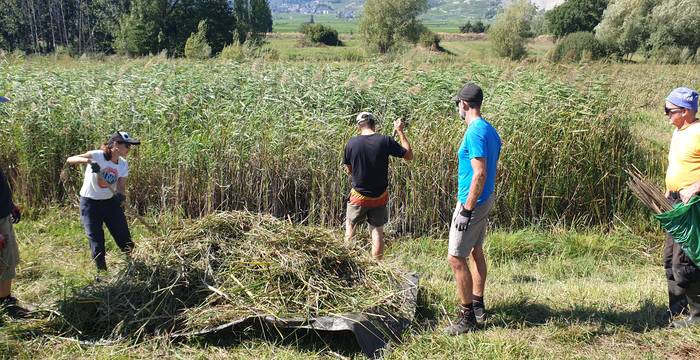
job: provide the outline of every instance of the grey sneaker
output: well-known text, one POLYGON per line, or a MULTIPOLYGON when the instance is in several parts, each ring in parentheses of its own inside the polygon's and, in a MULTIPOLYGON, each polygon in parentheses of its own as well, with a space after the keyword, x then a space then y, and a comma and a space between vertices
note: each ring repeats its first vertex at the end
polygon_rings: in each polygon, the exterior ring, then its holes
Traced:
POLYGON ((486 322, 487 318, 487 312, 485 311, 485 307, 481 306, 474 306, 473 310, 476 320, 477 324, 483 324, 486 322))
POLYGON ((462 307, 459 314, 457 319, 451 325, 446 327, 444 330, 447 335, 454 336, 478 330, 478 326, 474 312, 472 309, 462 307))
POLYGON ((678 320, 672 322, 672 327, 675 328, 685 328, 692 327, 700 325, 700 317, 692 315, 684 319, 678 320))

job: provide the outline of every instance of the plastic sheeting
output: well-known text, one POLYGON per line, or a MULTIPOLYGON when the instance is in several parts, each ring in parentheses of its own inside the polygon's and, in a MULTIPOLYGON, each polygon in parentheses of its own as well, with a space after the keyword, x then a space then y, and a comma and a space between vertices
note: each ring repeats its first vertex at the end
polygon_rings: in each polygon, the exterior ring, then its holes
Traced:
POLYGON ((656 215, 656 218, 660 221, 663 228, 671 235, 673 239, 696 265, 700 264, 700 196, 695 196, 686 204, 680 204, 675 206, 672 210, 656 215))
POLYGON ((419 277, 416 273, 412 273, 405 276, 405 281, 400 285, 400 289, 391 300, 393 307, 398 310, 393 312, 380 308, 357 313, 352 313, 304 319, 300 318, 278 318, 271 316, 252 316, 234 320, 216 327, 194 332, 174 334, 173 337, 225 336, 226 332, 231 333, 250 325, 263 324, 280 329, 304 329, 319 332, 337 332, 348 331, 352 333, 363 352, 368 358, 375 359, 382 357, 385 353, 390 340, 399 341, 401 333, 412 323, 415 314, 418 294, 419 277))

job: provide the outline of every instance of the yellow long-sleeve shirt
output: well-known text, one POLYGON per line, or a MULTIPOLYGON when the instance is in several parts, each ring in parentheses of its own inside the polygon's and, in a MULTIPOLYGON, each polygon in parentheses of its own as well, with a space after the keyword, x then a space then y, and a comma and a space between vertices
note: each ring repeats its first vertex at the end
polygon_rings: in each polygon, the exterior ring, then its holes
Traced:
POLYGON ((681 130, 677 129, 674 131, 670 145, 670 149, 668 158, 669 162, 668 168, 666 174, 666 187, 668 191, 678 191, 700 181, 700 123, 696 122, 681 130))

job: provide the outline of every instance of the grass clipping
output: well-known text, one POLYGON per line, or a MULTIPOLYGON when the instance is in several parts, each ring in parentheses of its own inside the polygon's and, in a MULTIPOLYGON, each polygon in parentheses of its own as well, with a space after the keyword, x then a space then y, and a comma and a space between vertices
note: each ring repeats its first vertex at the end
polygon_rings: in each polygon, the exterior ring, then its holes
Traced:
POLYGON ((379 307, 399 312, 401 295, 398 285, 403 279, 402 273, 390 262, 377 263, 369 258, 365 249, 344 243, 333 231, 317 227, 299 226, 267 216, 241 212, 225 212, 207 216, 166 237, 142 241, 131 264, 107 281, 91 285, 59 304, 59 309, 73 329, 84 335, 114 338, 197 331, 249 316, 262 316, 306 318, 353 312, 369 312, 379 307))

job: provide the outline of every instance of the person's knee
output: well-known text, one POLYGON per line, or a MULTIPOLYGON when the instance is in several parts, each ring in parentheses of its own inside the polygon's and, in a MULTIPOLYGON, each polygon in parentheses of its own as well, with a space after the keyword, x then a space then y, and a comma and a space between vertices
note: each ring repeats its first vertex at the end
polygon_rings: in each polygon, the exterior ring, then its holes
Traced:
POLYGON ((452 255, 448 255, 448 259, 447 260, 451 268, 455 271, 462 271, 466 269, 467 269, 466 264, 466 258, 454 256, 452 255))

